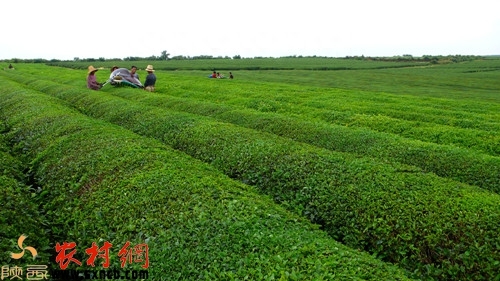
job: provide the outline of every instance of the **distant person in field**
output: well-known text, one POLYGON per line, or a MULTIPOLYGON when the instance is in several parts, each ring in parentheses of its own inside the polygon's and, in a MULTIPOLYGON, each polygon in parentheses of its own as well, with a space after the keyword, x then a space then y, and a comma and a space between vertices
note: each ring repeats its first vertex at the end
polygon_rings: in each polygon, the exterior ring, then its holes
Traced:
POLYGON ((109 77, 111 81, 116 80, 120 80, 124 79, 120 76, 120 70, 125 70, 129 71, 127 69, 123 69, 117 68, 118 69, 111 70, 110 77, 109 77))
MULTIPOLYGON (((118 75, 115 73, 115 69, 116 70, 120 68, 117 66, 112 66, 110 70, 111 74, 110 72, 110 80, 116 79, 114 78, 118 75)), ((121 77, 118 78, 121 79, 121 77)))
POLYGON ((211 76, 211 78, 217 78, 216 70, 215 72, 214 70, 211 76))
POLYGON ((91 65, 91 66, 88 67, 87 86, 90 89, 95 90, 99 90, 102 86, 102 84, 98 83, 96 80, 95 73, 99 70, 97 69, 91 65))
POLYGON ((11 69, 13 68, 12 64, 9 64, 8 68, 11 69))
MULTIPOLYGON (((139 79, 139 75, 136 73, 137 69, 137 67, 133 65, 128 73, 124 72, 123 75, 119 75, 124 79, 134 84, 142 86, 142 85, 139 79)), ((121 69, 116 69, 119 70, 121 69)))
POLYGON ((139 81, 140 81, 139 76, 136 72, 137 71, 137 67, 133 65, 134 66, 131 66, 130 72, 131 76, 139 81))
POLYGON ((109 80, 112 85, 116 85, 122 81, 126 81, 133 84, 137 85, 137 86, 142 88, 143 86, 141 82, 137 79, 133 77, 131 71, 125 68, 117 68, 111 72, 109 80))
POLYGON ((233 72, 229 72, 229 78, 232 79, 234 78, 233 74, 231 73, 233 72))
POLYGON ((148 72, 144 85, 144 89, 150 92, 154 92, 155 88, 156 79, 156 75, 154 74, 154 70, 152 65, 148 65, 145 70, 148 72))

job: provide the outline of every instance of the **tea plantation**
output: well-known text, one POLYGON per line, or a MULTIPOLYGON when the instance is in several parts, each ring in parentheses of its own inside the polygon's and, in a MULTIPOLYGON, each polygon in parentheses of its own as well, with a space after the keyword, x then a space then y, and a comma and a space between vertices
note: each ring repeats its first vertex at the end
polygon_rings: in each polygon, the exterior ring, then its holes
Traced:
MULTIPOLYGON (((17 64, 14 70, 0 70, 0 172, 1 196, 0 265, 20 266, 28 264, 28 254, 21 261, 10 258, 10 252, 20 251, 16 241, 21 234, 29 236, 24 243, 38 249, 39 255, 35 261, 57 271, 55 243, 76 242, 76 256, 83 266, 71 262, 68 269, 87 270, 85 249, 96 243, 101 247, 106 241, 112 244, 109 270, 141 270, 140 264, 132 262, 123 269, 117 251, 128 241, 149 246, 148 280, 500 280, 500 60, 489 59, 447 64, 402 64, 382 62, 355 62, 337 67, 324 59, 318 68, 292 60, 296 65, 292 67, 282 60, 272 69, 266 63, 262 68, 236 67, 234 61, 218 62, 217 68, 235 73, 235 79, 208 79, 205 66, 169 68, 168 61, 155 67, 158 81, 154 93, 137 89, 107 85, 97 92, 86 88, 86 65, 70 63, 53 66, 38 64, 17 64)), ((109 75, 109 66, 122 62, 95 62, 97 80, 103 82, 109 75)), ((133 62, 145 66, 155 62, 133 62)), ((96 268, 103 269, 100 259, 96 268)), ((142 79, 146 72, 139 70, 142 79)))

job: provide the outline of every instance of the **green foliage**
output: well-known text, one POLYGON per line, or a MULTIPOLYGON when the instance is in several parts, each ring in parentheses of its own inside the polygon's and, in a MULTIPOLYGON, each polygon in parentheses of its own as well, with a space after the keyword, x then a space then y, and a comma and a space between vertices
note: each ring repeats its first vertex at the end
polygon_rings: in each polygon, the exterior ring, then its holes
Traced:
MULTIPOLYGON (((178 98, 150 93, 135 95, 125 92, 113 93, 118 96, 150 105, 185 111, 199 115, 212 116, 224 122, 229 122, 241 126, 271 133, 331 150, 354 153, 364 156, 369 156, 419 167, 428 172, 432 172, 438 175, 485 188, 500 193, 500 178, 497 171, 500 167, 500 159, 471 150, 461 149, 454 146, 438 144, 452 138, 453 143, 462 142, 462 147, 484 147, 485 152, 496 155, 500 148, 496 143, 500 142, 500 137, 485 132, 447 128, 448 133, 433 132, 434 136, 443 141, 437 141, 429 136, 428 143, 369 130, 355 126, 345 126, 318 122, 313 119, 307 120, 293 116, 284 116, 275 112, 284 109, 283 102, 257 99, 247 103, 252 110, 246 109, 239 109, 235 106, 222 106, 212 103, 194 100, 190 98, 178 98)), ((377 126, 377 119, 384 118, 380 116, 364 117, 373 127, 377 126)), ((425 126, 418 128, 407 125, 408 130, 418 130, 424 135, 432 130, 425 131, 425 126)), ((384 125, 393 130, 397 126, 384 125)), ((350 117, 337 115, 337 119, 350 117)))
MULTIPOLYGON (((125 61, 143 61, 144 67, 154 61, 155 70, 197 70, 212 71, 213 69, 220 70, 236 70, 240 71, 245 70, 336 70, 371 69, 400 68, 414 66, 423 66, 429 64, 426 62, 422 62, 374 61, 366 61, 347 59, 310 57, 304 58, 242 58, 237 56, 233 59, 229 58, 225 59, 211 56, 197 56, 195 57, 174 57, 171 59, 163 61, 156 58, 151 58, 129 57, 122 59, 125 61)), ((47 62, 48 65, 66 67, 80 69, 86 69, 89 63, 81 60, 79 61, 73 61, 57 62, 53 63, 47 62)), ((109 67, 120 62, 108 60, 101 65, 109 68, 109 67)))
MULTIPOLYGON (((158 71, 157 95, 131 89, 105 88, 100 92, 84 90, 84 72, 56 68, 28 67, 21 72, 1 74, 43 92, 57 97, 80 111, 97 118, 101 118, 148 136, 154 137, 213 165, 228 175, 245 183, 253 184, 285 207, 319 224, 334 237, 413 271, 422 278, 432 280, 494 280, 499 278, 499 243, 498 239, 499 199, 497 195, 441 177, 467 182, 464 178, 473 176, 471 183, 496 190, 498 186, 498 111, 498 59, 426 68, 368 70, 360 64, 358 70, 342 71, 238 71, 236 81, 206 79, 205 72, 195 71, 170 73, 158 71), (330 149, 350 153, 334 153, 317 147, 330 149), (109 96, 107 93, 131 100, 130 102, 109 96), (303 145, 290 140, 296 140, 317 146, 303 145), (56 78, 60 83, 43 81, 56 78), (197 115, 176 112, 172 110, 186 111, 197 115), (431 171, 442 176, 437 177, 425 171, 431 171), (326 89, 325 87, 340 87, 345 89, 326 89), (214 116, 216 120, 200 116, 214 116)), ((53 142, 53 138, 41 139, 27 133, 15 150, 30 159, 53 142)), ((30 129, 36 132, 44 132, 53 120, 46 117, 30 129)), ((7 91, 17 91, 16 86, 6 86, 7 91)), ((114 233, 103 223, 104 233, 114 233)))
POLYGON ((169 95, 129 91, 114 91, 115 95, 150 105, 215 117, 224 122, 229 122, 242 126, 268 132, 335 151, 347 152, 420 167, 424 171, 473 185, 479 186, 496 192, 500 192, 500 178, 497 171, 500 167, 500 163, 499 154, 500 126, 494 122, 495 115, 476 114, 487 109, 495 111, 495 105, 461 103, 454 101, 455 111, 450 108, 452 102, 442 101, 437 105, 435 99, 417 101, 410 97, 400 98, 393 95, 379 94, 374 98, 372 93, 352 95, 345 91, 332 91, 328 93, 315 89, 299 90, 301 89, 276 87, 276 94, 268 98, 264 92, 270 88, 264 85, 239 93, 240 84, 234 86, 225 84, 220 86, 204 79, 197 82, 189 81, 174 88, 168 89, 169 95), (447 125, 434 124, 434 120, 445 119, 445 114, 449 114, 447 125), (401 109, 395 109, 395 103, 401 104, 401 109))
MULTIPOLYGON (((84 247, 93 242, 109 241, 114 245, 121 245, 128 240, 134 243, 147 242, 150 249, 149 255, 150 261, 149 276, 151 280, 273 280, 278 278, 287 280, 407 280, 402 271, 355 250, 350 249, 330 239, 314 225, 274 204, 269 198, 257 194, 251 187, 232 181, 211 167, 156 141, 138 136, 125 129, 86 117, 69 108, 66 103, 31 90, 27 90, 18 84, 6 80, 0 77, 1 114, 9 126, 6 138, 14 147, 15 155, 30 165, 34 181, 40 185, 45 198, 40 203, 50 223, 52 238, 58 241, 73 241, 84 247)), ((76 95, 81 91, 68 87, 64 92, 76 95)), ((80 96, 80 108, 92 101, 80 96)), ((57 91, 55 87, 45 83, 44 91, 57 91)), ((118 264, 117 257, 112 257, 111 264, 118 264)), ((84 259, 79 253, 76 258, 84 259)))
MULTIPOLYGON (((30 86, 59 97, 89 115, 112 122, 141 134, 159 139, 179 150, 211 164, 231 177, 255 186, 289 209, 320 225, 333 237, 347 244, 370 252, 386 260, 397 263, 427 279, 454 280, 484 280, 496 278, 500 265, 495 262, 499 252, 498 221, 500 217, 500 196, 480 189, 425 173, 415 167, 395 163, 390 164, 345 153, 338 153, 291 141, 271 135, 194 115, 144 106, 97 92, 66 90, 48 81, 30 82, 30 86)), ((119 92, 142 95, 146 99, 147 94, 130 89, 119 92)))
MULTIPOLYGON (((3 135, 0 135, 0 184, 2 196, 0 196, 0 264, 12 266, 22 266, 29 263, 47 263, 49 256, 46 252, 49 247, 49 236, 50 230, 42 212, 38 208, 41 194, 23 183, 25 179, 23 175, 23 165, 17 160, 9 154, 9 149, 3 135), (34 247, 39 253, 34 262, 31 255, 28 251, 21 259, 17 260, 11 258, 9 253, 19 253, 22 251, 18 245, 18 238, 23 234, 27 236, 23 245, 34 247)), ((1 132, 7 130, 4 123, 0 121, 1 132)))
POLYGON ((170 55, 165 49, 164 51, 162 51, 160 56, 157 58, 160 60, 168 60, 170 55))

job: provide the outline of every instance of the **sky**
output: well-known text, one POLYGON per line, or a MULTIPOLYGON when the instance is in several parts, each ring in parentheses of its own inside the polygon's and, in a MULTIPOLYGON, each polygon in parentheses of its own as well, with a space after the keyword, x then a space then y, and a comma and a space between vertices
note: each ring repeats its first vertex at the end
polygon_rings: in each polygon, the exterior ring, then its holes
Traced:
POLYGON ((162 51, 167 51, 171 56, 234 56, 249 57, 315 56, 341 57, 349 56, 452 55, 500 55, 500 1, 496 0, 431 0, 343 0, 252 0, 216 1, 184 0, 171 1, 89 0, 81 1, 59 0, 4 0, 1 4, 0 59, 31 59, 35 58, 69 60, 76 58, 118 58, 160 56, 162 51))

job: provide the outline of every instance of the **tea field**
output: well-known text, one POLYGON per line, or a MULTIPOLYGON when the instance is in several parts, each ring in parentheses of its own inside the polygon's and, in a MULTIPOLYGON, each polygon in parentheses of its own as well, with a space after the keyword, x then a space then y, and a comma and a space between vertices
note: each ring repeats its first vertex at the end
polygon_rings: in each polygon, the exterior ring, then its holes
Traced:
MULTIPOLYGON (((25 243, 38 249, 38 263, 60 268, 54 259, 56 243, 75 241, 77 248, 76 259, 86 261, 85 248, 109 241, 115 250, 110 257, 110 269, 121 270, 118 249, 127 242, 149 246, 148 280, 500 280, 500 59, 491 58, 457 63, 389 62, 374 61, 284 58, 241 61, 240 67, 235 60, 136 62, 142 82, 147 64, 155 65, 157 79, 156 92, 107 85, 97 92, 86 89, 86 62, 61 62, 56 65, 18 63, 13 70, 0 70, 0 154, 2 158, 0 180, 3 195, 1 199, 0 265, 20 265, 23 261, 11 259, 8 253, 18 251, 17 239, 22 233, 29 235, 25 243), (230 70, 236 79, 208 79, 213 68, 227 76, 230 70)), ((109 67, 116 64, 128 68, 131 62, 105 62, 95 62, 97 81, 104 82, 109 75, 109 67)), ((140 270, 140 264, 131 262, 127 269, 140 270)), ((70 262, 70 269, 86 269, 70 262)))

